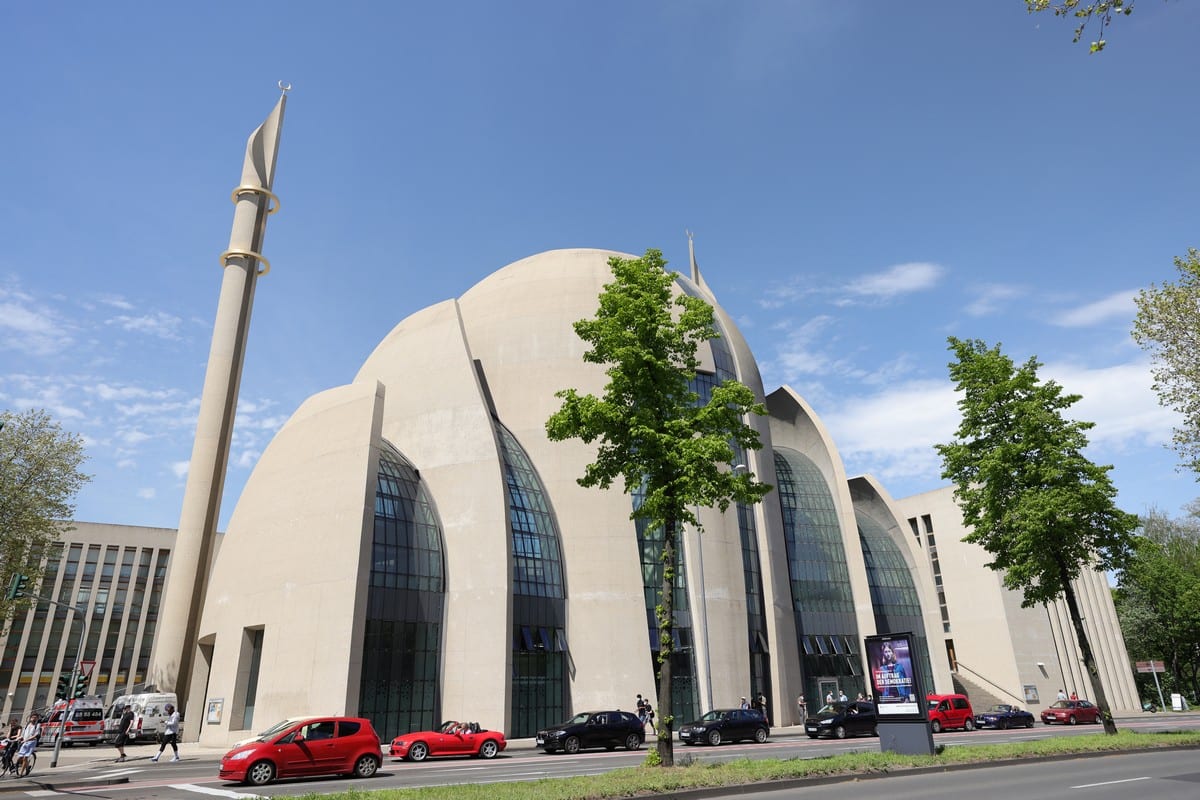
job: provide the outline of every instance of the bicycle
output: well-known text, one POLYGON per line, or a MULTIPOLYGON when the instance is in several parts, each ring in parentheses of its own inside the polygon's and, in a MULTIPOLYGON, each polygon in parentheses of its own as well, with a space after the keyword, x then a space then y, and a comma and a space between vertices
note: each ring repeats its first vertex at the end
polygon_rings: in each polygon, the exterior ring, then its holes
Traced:
POLYGON ((23 765, 18 757, 14 757, 12 765, 8 768, 8 773, 18 778, 22 778, 28 776, 33 770, 36 765, 37 757, 36 751, 26 756, 23 765))

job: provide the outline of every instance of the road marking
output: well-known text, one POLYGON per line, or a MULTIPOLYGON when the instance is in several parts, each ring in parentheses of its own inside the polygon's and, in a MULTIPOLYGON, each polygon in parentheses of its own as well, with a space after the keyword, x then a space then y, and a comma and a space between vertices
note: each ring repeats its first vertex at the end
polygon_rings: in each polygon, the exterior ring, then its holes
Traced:
POLYGON ((34 797, 53 796, 58 795, 62 793, 52 790, 31 790, 23 792, 25 795, 34 797))
POLYGON ((263 797, 258 795, 235 792, 230 790, 210 788, 192 784, 172 784, 168 786, 174 789, 193 792, 227 798, 239 799, 258 798, 263 797))
POLYGON ((1097 783, 1068 787, 1072 789, 1084 789, 1131 782, 1152 779, 1148 776, 1141 777, 1097 783))

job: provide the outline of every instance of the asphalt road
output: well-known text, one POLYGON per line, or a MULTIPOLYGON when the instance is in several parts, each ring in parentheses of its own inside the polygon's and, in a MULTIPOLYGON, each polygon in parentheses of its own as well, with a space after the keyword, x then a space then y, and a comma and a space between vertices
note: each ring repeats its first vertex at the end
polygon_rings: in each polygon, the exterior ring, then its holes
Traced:
MULTIPOLYGON (((574 756, 544 754, 532 746, 532 740, 517 740, 496 759, 485 761, 470 758, 434 759, 416 764, 385 759, 379 774, 368 780, 337 777, 295 780, 254 788, 223 782, 216 777, 220 750, 198 750, 195 745, 181 745, 182 762, 149 762, 158 747, 152 744, 128 746, 129 760, 114 764, 115 752, 110 746, 63 748, 57 768, 50 768, 51 750, 40 751, 38 769, 26 781, 0 777, 0 798, 36 798, 85 793, 90 797, 117 800, 200 800, 199 796, 235 798, 282 797, 312 793, 332 793, 360 787, 374 789, 534 780, 540 778, 595 774, 642 763, 646 751, 585 752, 574 756)), ((773 730, 772 738, 765 744, 724 745, 716 748, 675 746, 676 761, 691 758, 710 763, 741 758, 811 758, 840 753, 878 751, 879 739, 809 740, 799 727, 773 730)), ((935 735, 935 743, 947 746, 1097 734, 1099 726, 1038 726, 1010 731, 949 732, 935 735)), ((1007 778, 983 778, 973 769, 949 779, 942 772, 940 780, 957 788, 956 798, 968 790, 972 798, 999 796, 977 793, 994 781, 1019 781, 1023 789, 1004 796, 1051 797, 1038 783, 1025 783, 1032 764, 1000 769, 1007 778)), ((1200 715, 1150 715, 1119 721, 1120 727, 1138 730, 1200 729, 1200 715)), ((1146 793, 1139 787, 1126 787, 1125 794, 1089 794, 1089 800, 1099 797, 1172 797, 1176 795, 1146 793)), ((1064 763, 1077 764, 1092 777, 1095 759, 1055 763, 1061 771, 1064 763)), ((1191 794, 1177 795, 1192 800, 1200 796, 1200 783, 1190 783, 1191 794)), ((889 798, 910 796, 893 794, 892 775, 886 789, 889 798)), ((1194 750, 1185 754, 1195 763, 1194 750)), ((923 800, 938 796, 921 793, 923 800)), ((1057 786, 1053 779, 1046 786, 1057 786)))

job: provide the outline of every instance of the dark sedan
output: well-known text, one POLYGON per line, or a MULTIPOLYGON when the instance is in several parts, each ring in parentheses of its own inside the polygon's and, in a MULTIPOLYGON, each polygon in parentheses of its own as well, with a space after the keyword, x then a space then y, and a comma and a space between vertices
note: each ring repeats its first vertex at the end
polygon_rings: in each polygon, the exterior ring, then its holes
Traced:
POLYGON ((611 751, 620 745, 628 750, 637 750, 642 746, 645 736, 644 725, 633 713, 618 711, 581 712, 568 720, 537 732, 535 744, 549 754, 561 750, 570 753, 575 753, 582 749, 602 747, 611 751))
POLYGON ((876 735, 877 718, 874 705, 869 702, 835 702, 824 706, 812 716, 805 719, 805 731, 810 738, 816 738, 820 736, 829 736, 841 739, 848 736, 867 735, 876 735))
POLYGON ((975 719, 975 725, 979 728, 988 728, 1005 729, 1017 727, 1023 727, 1030 728, 1034 726, 1035 720, 1033 714, 1014 705, 1004 704, 997 704, 977 715, 975 719))
POLYGON ((686 745, 705 743, 716 746, 724 741, 754 740, 759 743, 765 742, 769 734, 769 726, 763 713, 755 709, 720 709, 709 711, 699 719, 685 724, 679 730, 680 741, 686 745))

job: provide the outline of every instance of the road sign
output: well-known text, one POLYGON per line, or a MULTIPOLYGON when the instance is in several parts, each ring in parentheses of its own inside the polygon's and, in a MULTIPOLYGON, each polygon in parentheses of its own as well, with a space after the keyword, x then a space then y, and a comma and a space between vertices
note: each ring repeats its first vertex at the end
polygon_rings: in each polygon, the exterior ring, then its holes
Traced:
POLYGON ((1163 662, 1151 660, 1149 661, 1136 661, 1136 671, 1139 673, 1156 673, 1165 672, 1165 666, 1163 662))
MULTIPOLYGON (((80 660, 80 673, 84 676, 90 677, 91 673, 95 666, 96 662, 93 660, 80 660)), ((1140 664, 1144 662, 1139 662, 1140 664)))

